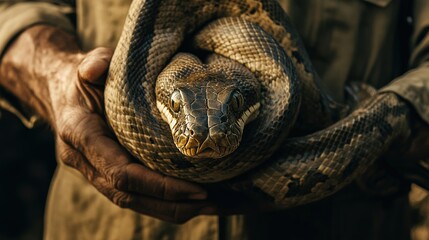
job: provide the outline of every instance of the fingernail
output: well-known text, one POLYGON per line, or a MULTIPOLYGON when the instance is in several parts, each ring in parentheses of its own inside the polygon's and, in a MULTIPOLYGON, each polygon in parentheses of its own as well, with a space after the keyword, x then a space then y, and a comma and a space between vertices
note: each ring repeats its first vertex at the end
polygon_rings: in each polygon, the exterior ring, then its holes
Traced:
POLYGON ((192 200, 205 200, 207 197, 207 193, 193 193, 189 195, 188 194, 188 198, 192 200))

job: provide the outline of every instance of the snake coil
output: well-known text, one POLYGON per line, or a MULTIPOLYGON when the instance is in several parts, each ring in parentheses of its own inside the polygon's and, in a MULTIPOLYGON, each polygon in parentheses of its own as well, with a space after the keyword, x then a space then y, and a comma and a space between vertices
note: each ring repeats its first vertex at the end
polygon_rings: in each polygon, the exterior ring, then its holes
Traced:
POLYGON ((275 0, 162 0, 133 0, 124 29, 112 60, 105 91, 105 102, 107 119, 121 144, 148 167, 165 174, 197 182, 215 182, 230 179, 240 174, 252 183, 253 188, 259 189, 279 205, 288 207, 316 200, 334 192, 349 182, 382 154, 395 138, 406 133, 407 108, 393 93, 376 94, 337 123, 337 116, 342 114, 338 107, 321 89, 321 84, 298 37, 288 18, 275 0), (298 137, 286 138, 291 132, 298 137))

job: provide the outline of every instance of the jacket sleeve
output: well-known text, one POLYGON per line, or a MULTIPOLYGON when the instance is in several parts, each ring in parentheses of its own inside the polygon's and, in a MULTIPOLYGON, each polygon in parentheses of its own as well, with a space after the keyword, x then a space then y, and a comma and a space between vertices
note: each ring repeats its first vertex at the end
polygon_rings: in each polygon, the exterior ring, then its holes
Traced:
POLYGON ((410 70, 393 81, 393 82, 379 91, 389 91, 394 92, 412 104, 412 105, 423 120, 427 123, 429 123, 429 1, 425 0, 415 0, 413 8, 413 32, 411 44, 410 70))
MULTIPOLYGON (((73 13, 73 6, 61 1, 39 2, 8 0, 0 2, 0 57, 3 55, 9 43, 21 32, 27 28, 35 24, 46 24, 61 28, 69 32, 74 32, 74 26, 67 16, 68 15, 73 13)), ((40 119, 25 106, 24 106, 12 95, 0 86, 0 108, 7 110, 19 117, 23 124, 31 129, 40 119)))

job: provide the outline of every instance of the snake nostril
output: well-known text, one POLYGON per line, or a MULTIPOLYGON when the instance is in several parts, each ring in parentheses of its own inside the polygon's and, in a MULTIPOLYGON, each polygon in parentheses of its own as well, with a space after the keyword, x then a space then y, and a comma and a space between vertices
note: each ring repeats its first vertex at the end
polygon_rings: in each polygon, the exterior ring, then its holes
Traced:
POLYGON ((194 135, 194 131, 193 130, 189 130, 190 135, 193 136, 194 135))

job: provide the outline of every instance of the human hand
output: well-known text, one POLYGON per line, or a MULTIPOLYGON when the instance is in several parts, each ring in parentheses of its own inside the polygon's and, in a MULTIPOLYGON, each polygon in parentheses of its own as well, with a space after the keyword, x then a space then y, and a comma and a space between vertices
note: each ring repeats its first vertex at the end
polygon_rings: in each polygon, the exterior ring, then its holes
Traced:
POLYGON ((183 222, 199 214, 207 214, 212 212, 212 205, 205 200, 207 194, 205 190, 198 185, 159 174, 148 169, 135 161, 117 142, 108 127, 103 116, 103 95, 105 78, 112 54, 111 50, 104 48, 99 48, 87 53, 82 53, 77 45, 75 37, 57 28, 43 25, 36 25, 29 28, 22 33, 13 41, 1 60, 0 71, 0 83, 24 103, 29 106, 53 128, 56 138, 58 156, 62 162, 80 171, 92 185, 114 203, 121 207, 127 208, 161 219, 174 222, 183 222))
POLYGON ((148 169, 141 164, 134 162, 131 156, 117 143, 103 118, 103 94, 105 78, 112 54, 111 50, 103 48, 98 48, 87 54, 76 54, 76 59, 82 59, 78 65, 64 66, 65 73, 61 78, 62 82, 56 85, 51 92, 52 102, 56 121, 58 157, 66 164, 79 170, 87 179, 99 191, 120 207, 129 208, 141 213, 172 222, 183 222, 199 214, 210 213, 210 204, 206 201, 200 201, 205 199, 207 194, 204 189, 195 184, 159 174, 148 169))

